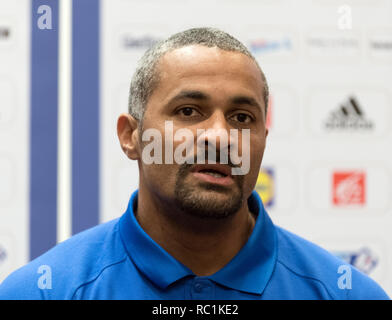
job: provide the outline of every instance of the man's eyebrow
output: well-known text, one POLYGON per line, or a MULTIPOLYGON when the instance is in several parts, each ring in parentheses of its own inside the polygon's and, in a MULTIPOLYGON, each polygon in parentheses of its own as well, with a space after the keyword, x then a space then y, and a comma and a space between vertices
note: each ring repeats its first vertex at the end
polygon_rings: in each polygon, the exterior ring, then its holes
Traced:
POLYGON ((168 104, 172 103, 178 100, 185 99, 204 100, 209 100, 210 98, 210 96, 200 91, 190 90, 185 90, 187 91, 182 91, 176 95, 172 98, 170 100, 168 104))
MULTIPOLYGON (((209 100, 212 98, 210 96, 200 91, 194 90, 184 90, 179 93, 172 98, 170 100, 167 105, 168 105, 176 101, 184 99, 192 99, 196 100, 205 101, 209 100)), ((260 105, 255 99, 249 96, 239 95, 240 96, 235 96, 233 97, 229 100, 232 105, 247 105, 255 107, 261 110, 262 110, 261 106, 260 105)))
POLYGON ((248 105, 256 107, 262 110, 262 109, 259 103, 254 98, 247 96, 235 96, 230 100, 232 104, 241 105, 248 105))

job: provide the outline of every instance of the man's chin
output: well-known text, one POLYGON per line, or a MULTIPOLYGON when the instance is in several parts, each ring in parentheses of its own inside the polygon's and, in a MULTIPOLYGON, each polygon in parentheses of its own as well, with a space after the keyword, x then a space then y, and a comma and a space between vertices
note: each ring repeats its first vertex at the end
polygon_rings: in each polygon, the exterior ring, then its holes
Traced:
POLYGON ((222 194, 220 195, 225 196, 229 197, 232 193, 237 192, 238 192, 238 188, 236 185, 232 185, 228 186, 210 183, 198 183, 196 187, 195 185, 195 190, 199 191, 201 193, 209 193, 213 192, 215 194, 222 194))
POLYGON ((176 188, 175 195, 177 204, 184 213, 203 218, 221 219, 226 218, 236 213, 242 207, 242 192, 234 187, 229 187, 211 184, 204 184, 193 187, 185 186, 176 188))

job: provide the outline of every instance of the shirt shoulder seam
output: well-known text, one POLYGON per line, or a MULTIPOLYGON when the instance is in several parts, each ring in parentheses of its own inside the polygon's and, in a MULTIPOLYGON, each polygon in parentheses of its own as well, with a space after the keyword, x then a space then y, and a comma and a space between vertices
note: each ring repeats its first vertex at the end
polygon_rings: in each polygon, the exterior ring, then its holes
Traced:
POLYGON ((287 269, 291 272, 298 276, 302 278, 308 279, 319 282, 324 288, 329 296, 332 300, 336 300, 336 298, 330 292, 324 282, 319 279, 313 277, 300 274, 288 266, 282 261, 279 259, 277 259, 277 262, 284 266, 287 269))
POLYGON ((127 259, 127 255, 125 255, 125 256, 121 258, 121 260, 112 263, 104 267, 100 270, 96 276, 89 280, 81 284, 77 287, 72 295, 71 300, 73 300, 75 296, 79 289, 83 288, 82 287, 92 283, 98 279, 100 277, 104 270, 105 270, 117 264, 119 264, 123 262, 127 259))

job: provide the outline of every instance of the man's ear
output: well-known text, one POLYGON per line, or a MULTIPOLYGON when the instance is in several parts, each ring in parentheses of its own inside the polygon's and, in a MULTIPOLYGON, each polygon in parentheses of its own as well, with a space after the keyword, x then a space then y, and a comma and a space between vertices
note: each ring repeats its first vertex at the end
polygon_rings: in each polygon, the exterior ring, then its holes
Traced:
POLYGON ((117 123, 117 133, 121 147, 124 152, 129 159, 136 160, 140 158, 139 149, 138 121, 131 115, 127 113, 124 113, 119 116, 117 123))

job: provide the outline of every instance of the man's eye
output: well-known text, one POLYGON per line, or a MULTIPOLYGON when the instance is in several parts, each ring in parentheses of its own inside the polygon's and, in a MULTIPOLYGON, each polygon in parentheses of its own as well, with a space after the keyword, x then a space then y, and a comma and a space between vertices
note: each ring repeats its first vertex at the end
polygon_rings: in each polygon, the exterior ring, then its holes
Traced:
POLYGON ((237 113, 239 114, 235 114, 232 118, 236 121, 243 123, 249 123, 253 120, 252 119, 248 114, 242 113, 237 113))
POLYGON ((179 113, 181 115, 188 117, 197 115, 198 113, 194 108, 190 107, 184 107, 177 111, 177 113, 179 113))

